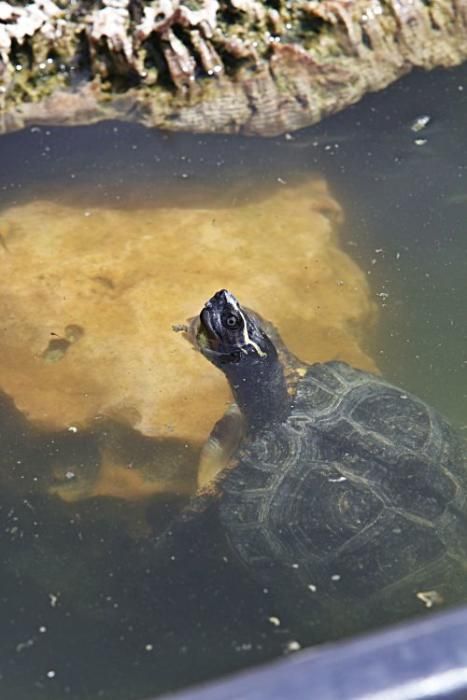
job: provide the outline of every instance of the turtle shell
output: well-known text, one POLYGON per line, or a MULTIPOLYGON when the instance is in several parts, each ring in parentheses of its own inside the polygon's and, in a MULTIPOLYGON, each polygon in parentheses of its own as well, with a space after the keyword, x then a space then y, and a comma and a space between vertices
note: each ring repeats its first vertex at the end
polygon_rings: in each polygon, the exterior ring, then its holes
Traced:
POLYGON ((272 424, 250 438, 239 451, 235 467, 226 471, 221 485, 220 518, 231 545, 248 569, 265 584, 284 584, 289 593, 298 587, 321 602, 378 600, 389 592, 400 601, 405 597, 420 607, 420 591, 439 591, 450 571, 465 571, 467 543, 465 448, 447 421, 424 402, 380 378, 338 362, 311 365, 299 383, 290 414, 284 422, 272 424))

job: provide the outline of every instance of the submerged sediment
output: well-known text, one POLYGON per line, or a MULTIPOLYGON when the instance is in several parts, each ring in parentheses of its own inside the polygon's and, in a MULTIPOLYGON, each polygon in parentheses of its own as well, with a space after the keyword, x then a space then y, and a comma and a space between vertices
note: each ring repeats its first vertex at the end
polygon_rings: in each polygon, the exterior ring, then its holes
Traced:
POLYGON ((381 89, 414 67, 429 69, 439 66, 455 66, 467 59, 467 0, 300 0, 291 3, 284 0, 161 0, 152 3, 141 0, 75 0, 71 2, 34 1, 28 4, 0 1, 0 132, 16 129, 35 122, 81 124, 113 117, 174 130, 272 135, 310 125, 358 100, 367 92, 381 89))
MULTIPOLYGON (((340 207, 319 178, 293 187, 281 186, 260 201, 245 201, 218 208, 151 208, 125 209, 74 207, 47 201, 36 201, 5 210, 0 216, 2 275, 0 283, 1 350, 0 389, 10 396, 29 423, 46 431, 95 430, 96 419, 113 421, 158 440, 175 441, 184 446, 200 446, 231 400, 225 379, 171 327, 197 312, 214 291, 225 286, 234 290, 243 301, 276 324, 290 348, 304 360, 315 361, 341 358, 363 368, 375 368, 359 341, 375 311, 365 274, 339 246, 337 232, 341 218, 340 207)), ((93 493, 106 493, 102 483, 93 493)), ((127 472, 124 490, 132 494, 128 482, 127 472)), ((111 463, 106 473, 116 472, 111 463)))

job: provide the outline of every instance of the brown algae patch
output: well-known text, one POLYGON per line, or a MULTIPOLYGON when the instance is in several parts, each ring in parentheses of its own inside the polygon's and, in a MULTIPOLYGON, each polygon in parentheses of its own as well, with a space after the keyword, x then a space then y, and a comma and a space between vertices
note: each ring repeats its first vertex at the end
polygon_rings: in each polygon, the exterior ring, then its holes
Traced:
POLYGON ((305 361, 344 359, 362 368, 374 369, 374 363, 361 348, 360 337, 375 314, 365 276, 352 259, 339 248, 337 230, 342 220, 342 213, 323 180, 315 179, 294 187, 281 187, 261 200, 223 208, 136 208, 129 210, 65 206, 51 201, 35 201, 3 211, 0 216, 0 230, 5 232, 0 283, 1 351, 0 388, 11 397, 30 422, 46 430, 87 429, 98 416, 108 417, 157 439, 179 439, 191 445, 201 445, 230 400, 227 385, 220 375, 171 328, 194 314, 216 289, 228 287, 247 305, 275 323, 292 351, 305 361))

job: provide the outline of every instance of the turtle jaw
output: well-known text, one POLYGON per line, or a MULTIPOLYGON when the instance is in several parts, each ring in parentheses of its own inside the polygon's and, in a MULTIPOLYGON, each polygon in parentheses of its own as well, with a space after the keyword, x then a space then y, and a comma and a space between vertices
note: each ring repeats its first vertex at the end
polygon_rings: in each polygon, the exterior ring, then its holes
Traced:
POLYGON ((187 324, 184 336, 196 350, 203 354, 207 351, 212 350, 219 342, 219 340, 211 328, 200 315, 187 319, 187 324))
POLYGON ((214 351, 215 352, 219 350, 222 343, 222 339, 216 331, 214 327, 211 308, 208 303, 202 310, 199 317, 199 322, 197 334, 197 341, 201 351, 206 350, 214 351))
POLYGON ((226 347, 220 334, 216 329, 216 324, 219 320, 213 312, 212 304, 208 301, 198 316, 187 319, 187 324, 185 328, 184 336, 196 350, 217 367, 222 369, 225 365, 239 362, 240 351, 236 346, 226 347))

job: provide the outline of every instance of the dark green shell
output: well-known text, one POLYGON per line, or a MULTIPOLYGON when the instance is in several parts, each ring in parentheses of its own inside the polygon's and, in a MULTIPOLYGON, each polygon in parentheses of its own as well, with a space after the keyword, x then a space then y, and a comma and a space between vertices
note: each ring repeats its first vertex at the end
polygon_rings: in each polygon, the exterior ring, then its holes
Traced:
POLYGON ((465 447, 446 420, 421 400, 372 375, 336 362, 312 365, 300 382, 288 420, 270 426, 247 441, 238 454, 238 466, 226 472, 221 485, 220 518, 233 548, 252 573, 266 584, 280 582, 291 591, 301 589, 323 602, 379 599, 384 593, 398 591, 422 609, 416 593, 442 590, 450 571, 464 571, 467 552, 466 477, 465 447))

